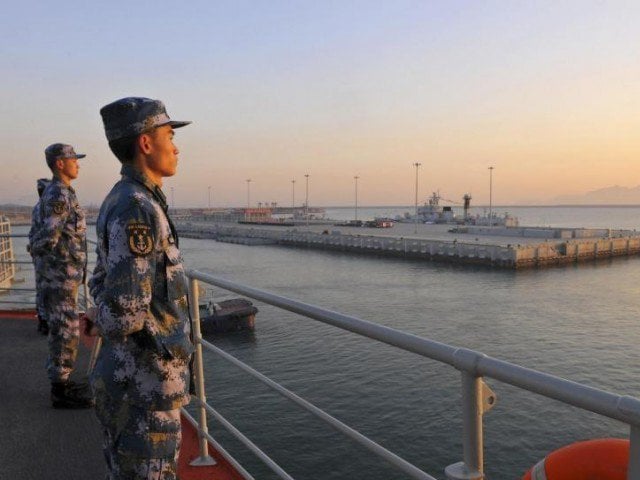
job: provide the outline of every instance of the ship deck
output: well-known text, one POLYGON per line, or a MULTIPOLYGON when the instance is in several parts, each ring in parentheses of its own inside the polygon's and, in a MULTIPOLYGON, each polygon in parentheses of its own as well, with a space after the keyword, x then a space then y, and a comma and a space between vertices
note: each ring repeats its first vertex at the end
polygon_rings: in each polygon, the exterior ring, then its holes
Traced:
MULTIPOLYGON (((105 474, 105 466, 101 448, 102 434, 93 410, 63 410, 51 408, 50 399, 50 384, 46 374, 47 339, 36 332, 36 323, 32 320, 33 316, 13 314, 9 316, 1 316, 2 332, 0 336, 0 406, 0 423, 3 427, 3 433, 0 437, 0 463, 2 467, 1 478, 27 480, 64 478, 70 480, 101 479, 105 474)), ((81 347, 77 371, 85 372, 89 354, 88 349, 81 347)))
MULTIPOLYGON (((60 479, 71 480, 102 479, 106 473, 105 463, 102 453, 102 437, 101 428, 92 409, 77 410, 52 409, 50 401, 50 384, 46 374, 47 340, 37 332, 33 312, 0 311, 0 324, 2 328, 0 336, 0 400, 0 424, 3 430, 0 440, 0 478, 28 480, 60 479)), ((198 437, 195 429, 183 418, 183 440, 178 470, 182 480, 238 480, 242 478, 219 453, 210 447, 210 454, 218 461, 216 466, 189 467, 189 462, 198 457, 198 437)), ((80 345, 77 367, 71 378, 79 381, 87 370, 90 353, 87 338, 80 345)))

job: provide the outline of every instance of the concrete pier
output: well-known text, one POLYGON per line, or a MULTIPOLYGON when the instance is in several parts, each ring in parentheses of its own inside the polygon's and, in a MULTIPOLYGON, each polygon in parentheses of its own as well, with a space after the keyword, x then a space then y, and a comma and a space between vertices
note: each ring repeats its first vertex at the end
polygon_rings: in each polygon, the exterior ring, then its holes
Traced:
POLYGON ((274 244, 288 246, 334 250, 366 254, 401 257, 461 264, 480 265, 508 269, 516 269, 568 264, 607 258, 640 254, 640 235, 630 231, 615 231, 601 229, 597 232, 586 232, 590 229, 555 229, 564 232, 559 238, 546 238, 542 241, 539 233, 528 237, 522 233, 522 229, 514 230, 511 237, 504 228, 496 227, 495 233, 490 229, 471 233, 463 231, 450 232, 452 225, 428 225, 398 224, 390 229, 383 229, 348 227, 321 227, 297 228, 228 224, 189 223, 177 226, 181 236, 189 238, 208 238, 247 245, 274 244), (577 231, 575 239, 568 232, 577 231))

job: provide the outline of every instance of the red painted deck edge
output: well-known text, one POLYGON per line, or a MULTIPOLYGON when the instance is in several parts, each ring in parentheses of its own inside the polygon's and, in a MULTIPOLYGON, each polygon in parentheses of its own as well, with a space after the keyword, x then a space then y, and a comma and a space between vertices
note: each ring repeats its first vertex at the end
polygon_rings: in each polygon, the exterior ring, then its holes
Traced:
POLYGON ((4 310, 0 309, 0 319, 2 318, 21 319, 36 320, 36 314, 35 310, 4 310))
POLYGON ((244 478, 229 463, 220 453, 215 450, 211 444, 209 446, 209 453, 216 461, 218 465, 210 466, 201 466, 193 467, 188 464, 199 456, 199 447, 197 430, 192 425, 189 421, 182 417, 182 444, 178 466, 178 475, 181 480, 241 480, 244 478))

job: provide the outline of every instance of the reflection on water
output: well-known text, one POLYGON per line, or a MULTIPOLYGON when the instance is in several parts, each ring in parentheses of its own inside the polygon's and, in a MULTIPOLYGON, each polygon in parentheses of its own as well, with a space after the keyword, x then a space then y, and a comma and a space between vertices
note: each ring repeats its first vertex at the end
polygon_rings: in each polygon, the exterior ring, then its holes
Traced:
MULTIPOLYGON (((486 354, 622 394, 640 396, 640 379, 635 370, 639 362, 640 327, 638 323, 640 288, 640 258, 620 259, 595 264, 515 272, 466 267, 271 246, 247 246, 183 239, 180 243, 188 266, 216 275, 449 344, 480 350, 486 354)), ((452 368, 257 302, 256 332, 208 338, 212 342, 438 478, 444 478, 444 466, 462 460, 459 373, 452 368)), ((208 398, 211 403, 297 479, 358 479, 381 480, 406 478, 380 460, 224 360, 205 352, 208 398)), ((487 381, 500 397, 496 407, 485 416, 485 459, 488 478, 516 478, 548 452, 572 441, 603 436, 627 436, 626 426, 491 380, 487 381)), ((276 478, 212 421, 212 433, 260 479, 276 478)), ((211 296, 217 302, 235 295, 211 287, 211 296)), ((611 225, 629 228, 626 209, 611 225)), ((587 225, 580 208, 575 210, 576 225, 587 225)))
POLYGON ((257 337, 255 331, 240 330, 242 331, 235 331, 224 333, 207 333, 202 335, 203 339, 223 349, 227 347, 234 348, 247 344, 257 343, 257 337))

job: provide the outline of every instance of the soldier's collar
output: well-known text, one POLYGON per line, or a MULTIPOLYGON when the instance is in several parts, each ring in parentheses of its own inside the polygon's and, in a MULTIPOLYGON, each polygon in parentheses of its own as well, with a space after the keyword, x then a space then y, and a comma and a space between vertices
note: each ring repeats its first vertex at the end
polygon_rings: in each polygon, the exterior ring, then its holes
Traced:
POLYGON ((69 189, 72 193, 75 193, 74 189, 72 188, 70 184, 68 185, 61 179, 55 175, 54 175, 51 182, 52 183, 56 184, 61 187, 69 189))
POLYGON ((141 184, 157 197, 158 201, 160 202, 163 207, 167 205, 166 201, 166 197, 159 186, 154 183, 143 173, 134 167, 133 165, 126 164, 121 167, 121 175, 128 177, 137 182, 141 184))

